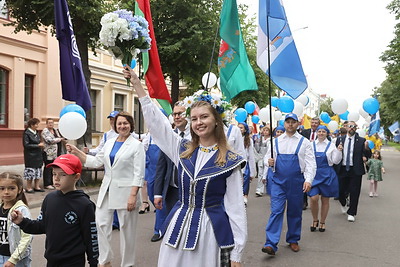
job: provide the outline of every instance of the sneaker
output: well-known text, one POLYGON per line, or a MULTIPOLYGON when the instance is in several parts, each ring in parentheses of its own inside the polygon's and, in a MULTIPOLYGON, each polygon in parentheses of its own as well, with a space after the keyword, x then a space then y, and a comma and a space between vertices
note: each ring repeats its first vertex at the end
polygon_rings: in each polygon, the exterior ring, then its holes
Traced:
POLYGON ((373 197, 374 195, 371 191, 369 194, 369 197, 373 197))
POLYGON ((340 205, 342 214, 346 214, 348 209, 346 206, 341 206, 340 205))
POLYGON ((262 193, 258 192, 255 193, 256 197, 262 197, 263 196, 262 193))
POLYGON ((355 220, 355 216, 349 215, 348 216, 347 220, 350 222, 354 222, 355 220))
POLYGON ((248 201, 247 197, 245 197, 243 198, 245 206, 247 206, 248 201))

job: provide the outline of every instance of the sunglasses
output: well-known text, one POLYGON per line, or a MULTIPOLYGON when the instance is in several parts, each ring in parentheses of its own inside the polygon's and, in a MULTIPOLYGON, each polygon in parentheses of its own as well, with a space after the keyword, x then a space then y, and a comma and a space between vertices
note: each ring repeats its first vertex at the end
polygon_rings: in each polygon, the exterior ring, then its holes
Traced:
POLYGON ((182 112, 178 113, 172 113, 172 117, 178 116, 179 117, 185 117, 185 114, 182 112))
POLYGON ((358 126, 354 125, 347 125, 348 128, 356 128, 358 126))

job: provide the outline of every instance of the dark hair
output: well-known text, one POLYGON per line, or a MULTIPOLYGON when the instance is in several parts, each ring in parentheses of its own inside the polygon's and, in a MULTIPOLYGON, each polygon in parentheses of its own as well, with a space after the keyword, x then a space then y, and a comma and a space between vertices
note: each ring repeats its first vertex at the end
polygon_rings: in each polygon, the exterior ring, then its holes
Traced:
POLYGON ((40 123, 40 120, 36 118, 33 118, 29 119, 27 123, 27 127, 30 128, 30 127, 39 123, 40 123))
POLYGON ((46 123, 47 125, 48 121, 52 120, 53 121, 55 120, 52 118, 48 118, 46 119, 46 123))
POLYGON ((23 179, 21 176, 21 175, 11 172, 4 172, 0 174, 0 179, 9 179, 14 181, 18 188, 18 193, 16 197, 16 203, 18 200, 22 200, 28 207, 28 202, 24 193, 23 186, 23 179))
POLYGON ((114 125, 115 132, 118 133, 117 128, 117 121, 118 117, 124 117, 129 122, 130 126, 130 132, 131 134, 134 130, 134 120, 132 116, 129 112, 121 111, 123 112, 120 112, 115 116, 114 125))
POLYGON ((379 150, 375 150, 373 154, 378 153, 376 154, 380 154, 379 155, 378 159, 381 160, 382 160, 381 154, 379 150))
MULTIPOLYGON (((191 112, 195 108, 204 107, 208 108, 212 115, 216 121, 216 125, 215 129, 214 134, 217 140, 218 150, 217 152, 218 154, 216 158, 216 163, 226 163, 226 155, 228 150, 228 146, 224 129, 224 124, 222 118, 220 114, 218 114, 217 110, 211 106, 211 104, 205 101, 198 101, 193 104, 191 108, 191 112)), ((187 150, 186 150, 179 156, 182 158, 188 158, 192 155, 194 151, 199 145, 200 138, 193 130, 191 126, 190 129, 192 139, 188 146, 187 150)))

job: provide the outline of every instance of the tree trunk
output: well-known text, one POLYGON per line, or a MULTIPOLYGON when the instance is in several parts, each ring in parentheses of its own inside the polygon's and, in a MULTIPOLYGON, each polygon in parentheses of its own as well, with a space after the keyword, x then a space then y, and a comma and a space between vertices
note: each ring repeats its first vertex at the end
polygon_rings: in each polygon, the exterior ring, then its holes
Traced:
POLYGON ((176 102, 179 101, 179 72, 178 72, 171 75, 171 90, 172 108, 176 102))

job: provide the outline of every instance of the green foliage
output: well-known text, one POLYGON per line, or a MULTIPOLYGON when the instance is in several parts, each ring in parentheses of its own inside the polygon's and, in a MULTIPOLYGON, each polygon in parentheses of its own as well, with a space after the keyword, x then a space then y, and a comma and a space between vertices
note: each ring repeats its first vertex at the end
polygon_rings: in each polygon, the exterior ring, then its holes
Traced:
MULTIPOLYGON (((395 25, 395 36, 388 46, 388 48, 379 59, 385 63, 385 70, 387 74, 386 80, 382 83, 380 87, 375 89, 375 94, 379 95, 378 99, 380 103, 380 113, 382 126, 383 125, 387 127, 396 121, 400 121, 400 96, 399 92, 400 84, 400 24, 395 25)), ((400 19, 400 0, 394 0, 387 7, 395 16, 397 20, 400 19)))
MULTIPOLYGON (((53 25, 54 27, 54 1, 46 0, 33 0, 29 1, 25 0, 5 0, 10 11, 10 16, 16 20, 7 25, 15 27, 15 32, 24 31, 30 33, 33 31, 39 31, 39 27, 43 26, 47 27, 53 25)), ((98 35, 101 28, 100 21, 101 18, 104 13, 112 7, 110 5, 101 0, 87 0, 83 1, 77 0, 69 0, 68 3, 71 16, 76 37, 85 40, 89 47, 95 48, 98 39, 98 35)))
POLYGON ((333 98, 329 97, 326 98, 322 101, 320 103, 320 113, 323 112, 327 112, 331 117, 335 115, 331 108, 331 103, 332 105, 333 98))

